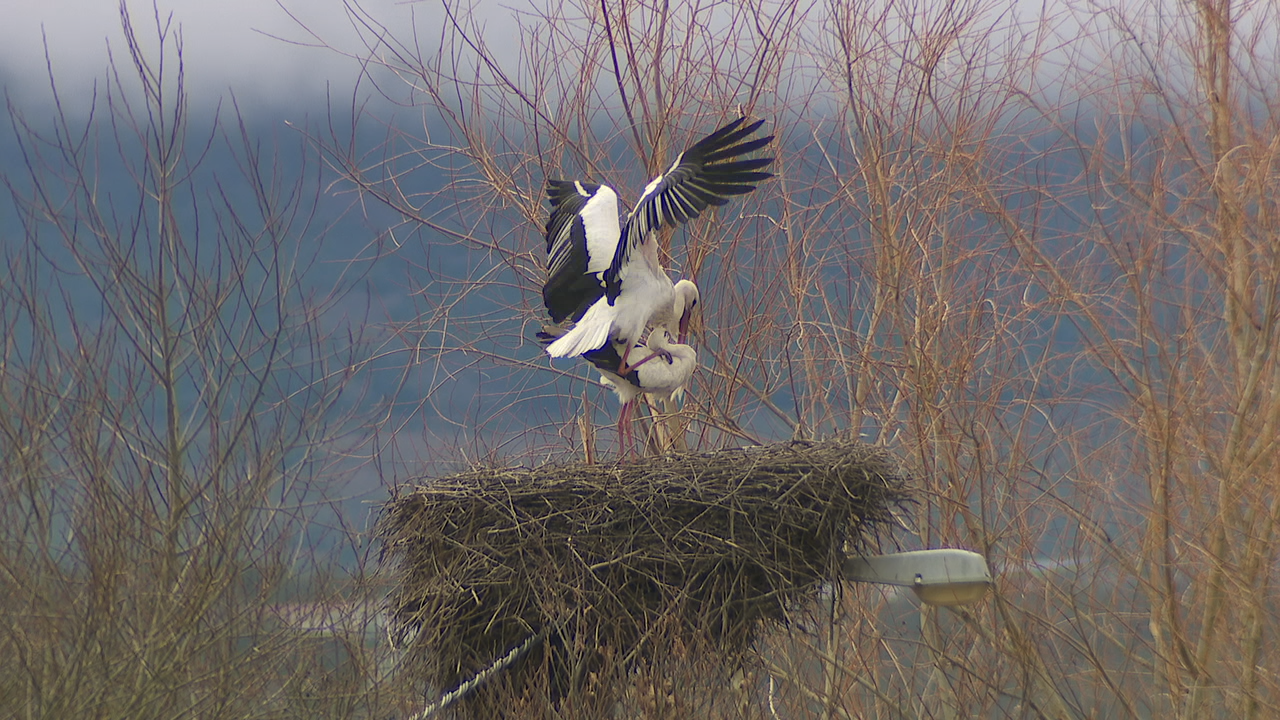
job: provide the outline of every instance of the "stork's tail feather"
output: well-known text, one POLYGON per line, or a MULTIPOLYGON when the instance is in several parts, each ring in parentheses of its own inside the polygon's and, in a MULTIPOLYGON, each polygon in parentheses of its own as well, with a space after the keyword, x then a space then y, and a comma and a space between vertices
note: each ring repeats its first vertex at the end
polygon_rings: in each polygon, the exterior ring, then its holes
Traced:
POLYGON ((613 307, 604 302, 599 301, 591 307, 574 328, 547 347, 547 353, 552 357, 574 357, 601 348, 609 341, 614 319, 613 307))
POLYGON ((567 357, 575 357, 603 347, 609 340, 610 324, 599 325, 581 323, 547 347, 547 353, 552 357, 560 358, 567 357))

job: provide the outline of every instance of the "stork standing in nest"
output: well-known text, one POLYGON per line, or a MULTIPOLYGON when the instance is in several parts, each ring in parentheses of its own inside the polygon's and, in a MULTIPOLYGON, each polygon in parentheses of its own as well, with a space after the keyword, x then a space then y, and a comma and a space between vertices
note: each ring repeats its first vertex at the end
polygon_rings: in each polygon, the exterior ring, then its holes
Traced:
MULTIPOLYGON (((618 421, 618 438, 624 453, 629 452, 634 445, 634 407, 641 396, 647 394, 659 399, 666 405, 679 397, 689 383, 697 365, 697 353, 690 345, 673 342, 668 327, 658 327, 651 332, 645 345, 636 344, 633 350, 646 356, 633 365, 624 376, 616 372, 622 357, 610 342, 601 348, 584 353, 582 357, 592 363, 600 373, 601 381, 612 389, 622 404, 618 421)), ((543 344, 551 344, 565 332, 560 328, 550 327, 536 335, 543 344)))
POLYGON ((543 289, 544 304, 555 324, 571 318, 576 325, 546 347, 551 357, 581 356, 613 344, 622 351, 615 373, 622 378, 635 366, 629 364, 633 350, 643 345, 644 331, 651 326, 667 326, 680 319, 679 307, 691 307, 697 290, 689 280, 675 285, 659 263, 655 230, 665 226, 673 227, 699 216, 707 207, 725 205, 731 197, 752 192, 756 183, 773 176, 761 170, 772 162, 772 158, 738 159, 767 145, 774 136, 748 139, 763 123, 763 119, 744 125, 745 118, 738 118, 699 141, 678 156, 668 170, 651 180, 623 224, 619 222, 617 194, 609 186, 579 181, 548 180, 547 191, 552 210, 546 229, 549 275, 543 289))

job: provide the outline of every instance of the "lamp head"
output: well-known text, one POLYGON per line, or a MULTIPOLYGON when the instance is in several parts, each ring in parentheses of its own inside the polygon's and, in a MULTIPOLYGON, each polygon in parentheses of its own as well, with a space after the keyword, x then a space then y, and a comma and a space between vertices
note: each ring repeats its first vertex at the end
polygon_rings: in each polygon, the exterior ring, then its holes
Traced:
POLYGON ((921 601, 931 605, 952 606, 972 603, 982 599, 992 583, 992 578, 985 559, 977 553, 958 549, 935 549, 873 556, 850 558, 844 568, 846 578, 853 581, 880 583, 912 588, 921 601))

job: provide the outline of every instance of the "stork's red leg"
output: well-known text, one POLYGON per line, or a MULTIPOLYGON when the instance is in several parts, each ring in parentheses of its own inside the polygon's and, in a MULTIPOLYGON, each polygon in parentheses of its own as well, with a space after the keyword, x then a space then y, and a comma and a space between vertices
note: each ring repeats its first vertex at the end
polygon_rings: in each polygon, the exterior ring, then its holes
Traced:
POLYGON ((620 456, 625 457, 631 453, 633 441, 631 419, 631 413, 634 401, 623 403, 620 413, 618 424, 618 433, 620 448, 620 456))
POLYGON ((620 376, 624 377, 629 373, 632 368, 628 366, 627 361, 630 350, 633 346, 633 345, 629 343, 622 354, 621 359, 617 373, 620 376))
POLYGON ((665 350, 660 350, 654 352, 627 368, 628 372, 636 369, 656 357, 662 357, 670 363, 672 358, 671 353, 665 350))

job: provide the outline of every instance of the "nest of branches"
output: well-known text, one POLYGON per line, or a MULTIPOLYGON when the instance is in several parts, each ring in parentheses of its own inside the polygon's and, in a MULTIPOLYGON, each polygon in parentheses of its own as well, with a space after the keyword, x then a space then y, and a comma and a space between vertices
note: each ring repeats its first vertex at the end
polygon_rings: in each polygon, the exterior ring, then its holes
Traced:
POLYGON ((429 480, 399 492, 385 507, 377 529, 395 579, 388 607, 400 632, 415 631, 414 649, 430 683, 445 691, 468 679, 533 635, 541 635, 537 649, 504 672, 503 688, 530 686, 521 679, 540 672, 548 696, 555 699, 623 675, 636 667, 695 647, 732 662, 767 623, 779 623, 814 600, 824 584, 838 581, 845 554, 872 547, 898 507, 910 501, 907 477, 890 453, 845 438, 666 456, 618 465, 549 465, 531 469, 485 469, 429 480))

